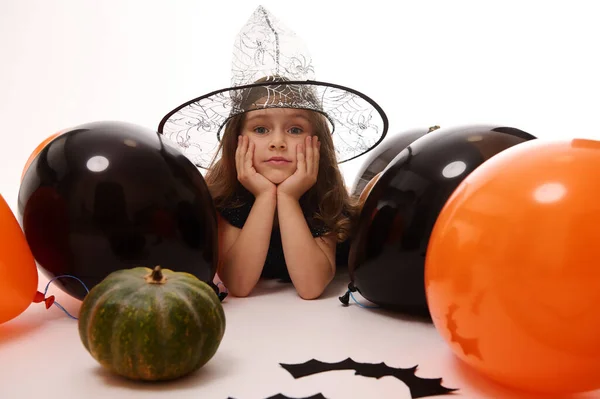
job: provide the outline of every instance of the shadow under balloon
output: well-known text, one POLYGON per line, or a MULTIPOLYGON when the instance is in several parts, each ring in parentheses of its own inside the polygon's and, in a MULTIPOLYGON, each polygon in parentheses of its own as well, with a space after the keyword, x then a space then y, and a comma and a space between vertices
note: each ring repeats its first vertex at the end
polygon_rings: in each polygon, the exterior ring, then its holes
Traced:
POLYGON ((221 378, 228 377, 233 371, 229 365, 233 363, 228 355, 222 352, 218 352, 210 361, 197 371, 177 379, 166 381, 149 381, 133 380, 117 374, 99 365, 93 368, 92 372, 94 376, 102 380, 102 383, 108 386, 129 389, 137 391, 167 391, 191 389, 209 385, 221 378))
MULTIPOLYGON (((64 312, 53 304, 49 309, 45 308, 44 303, 32 303, 29 308, 25 312, 14 319, 0 325, 0 347, 25 338, 46 327, 47 323, 68 317, 64 312), (36 309, 30 307, 38 307, 36 309)), ((71 315, 77 317, 80 305, 79 301, 73 299, 72 301, 63 299, 60 303, 71 315)), ((76 324, 76 319, 72 321, 76 324)))
MULTIPOLYGON (((364 307, 363 311, 377 314, 378 316, 385 317, 396 320, 399 322, 405 322, 418 323, 429 326, 432 326, 432 319, 428 315, 424 315, 407 312, 404 312, 379 306, 379 305, 371 303, 360 295, 355 295, 358 293, 353 293, 354 299, 350 300, 347 306, 357 306, 364 307)), ((340 305, 342 307, 347 305, 340 305)))
POLYGON ((42 327, 43 323, 38 320, 33 320, 33 319, 25 321, 15 319, 4 324, 0 325, 0 347, 15 341, 26 337, 42 327))

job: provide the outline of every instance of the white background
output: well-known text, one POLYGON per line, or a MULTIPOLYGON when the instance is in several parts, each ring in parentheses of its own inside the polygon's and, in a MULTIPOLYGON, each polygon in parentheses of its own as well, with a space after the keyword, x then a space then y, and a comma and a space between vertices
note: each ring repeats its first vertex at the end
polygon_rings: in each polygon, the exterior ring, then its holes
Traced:
MULTIPOLYGON (((228 86, 232 48, 235 35, 260 3, 305 39, 312 54, 318 79, 353 87, 378 101, 390 119, 390 136, 415 127, 462 125, 472 123, 498 123, 516 127, 542 138, 571 137, 600 138, 597 122, 600 87, 598 47, 600 28, 592 1, 394 1, 338 1, 310 0, 296 1, 274 0, 261 2, 189 0, 153 1, 145 0, 0 0, 0 113, 2 142, 1 153, 0 192, 14 208, 23 164, 38 142, 61 129, 97 120, 121 120, 156 128, 162 117, 176 106, 201 94, 228 86)), ((342 165, 348 184, 352 183, 362 158, 342 165)))
MULTIPOLYGON (((318 79, 356 88, 379 102, 390 119, 390 136, 415 127, 463 125, 473 123, 497 123, 519 128, 542 138, 600 137, 598 122, 600 86, 598 48, 600 25, 593 1, 377 1, 273 0, 254 3, 249 1, 49 0, 0 0, 0 192, 15 212, 22 167, 31 152, 43 139, 59 130, 91 121, 120 120, 155 128, 165 113, 187 100, 228 85, 233 37, 260 3, 305 39, 312 53, 318 79)), ((227 377, 183 383, 180 390, 138 391, 111 378, 99 378, 93 361, 82 349, 72 322, 56 309, 52 312, 32 307, 20 319, 20 327, 2 337, 19 337, 2 347, 0 381, 8 399, 15 397, 121 397, 174 397, 225 397, 230 394, 238 399, 262 398, 280 391, 277 386, 247 388, 235 375, 246 375, 246 383, 275 377, 256 375, 273 361, 306 361, 307 348, 284 328, 278 331, 276 321, 292 323, 303 317, 322 317, 323 324, 302 324, 297 330, 304 339, 318 340, 324 359, 334 361, 348 355, 405 367, 419 362, 426 376, 443 376, 448 385, 463 387, 463 397, 510 397, 508 392, 473 378, 467 384, 464 369, 457 368, 433 328, 410 324, 391 317, 378 318, 360 307, 339 310, 336 295, 343 294, 344 280, 325 302, 313 302, 296 315, 289 307, 278 313, 266 297, 230 302, 231 330, 214 362, 213 374, 228 370, 227 377), (248 337, 238 330, 253 323, 265 323, 282 335, 269 337, 256 329, 248 337), (47 314, 46 326, 20 337, 19 330, 34 326, 47 314), (277 346, 270 352, 260 343, 264 338, 277 346), (250 346, 245 355, 241 346, 250 346)), ((392 380, 352 379, 350 372, 328 389, 334 399, 352 394, 400 398, 392 380)), ((289 394, 315 394, 327 376, 294 385, 288 376, 279 381, 289 394)), ((343 165, 346 181, 352 182, 361 159, 343 165)), ((286 306, 301 306, 289 291, 283 296, 286 306)), ((64 305, 74 307, 74 302, 57 295, 64 305)))

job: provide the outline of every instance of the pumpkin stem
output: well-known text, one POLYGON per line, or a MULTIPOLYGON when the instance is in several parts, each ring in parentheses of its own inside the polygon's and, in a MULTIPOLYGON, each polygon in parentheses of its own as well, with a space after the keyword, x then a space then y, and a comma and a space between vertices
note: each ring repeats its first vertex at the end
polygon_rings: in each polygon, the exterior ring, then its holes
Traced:
POLYGON ((165 278, 161 270, 161 266, 157 265, 149 276, 146 277, 146 281, 149 283, 158 284, 164 283, 166 279, 165 278))

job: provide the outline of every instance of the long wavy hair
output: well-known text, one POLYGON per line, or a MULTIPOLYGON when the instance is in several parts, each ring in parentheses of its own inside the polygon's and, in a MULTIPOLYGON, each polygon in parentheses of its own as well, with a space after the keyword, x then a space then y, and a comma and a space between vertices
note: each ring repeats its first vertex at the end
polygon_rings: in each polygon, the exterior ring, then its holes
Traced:
MULTIPOLYGON (((351 196, 346 187, 336 159, 331 133, 326 118, 320 113, 309 109, 310 119, 314 128, 315 134, 321 142, 321 149, 317 182, 301 197, 301 203, 309 209, 314 210, 313 219, 318 220, 326 225, 331 234, 335 234, 337 242, 342 242, 348 239, 353 233, 353 229, 360 210, 360 206, 356 197, 351 196)), ((205 179, 216 206, 218 209, 235 207, 245 205, 239 199, 241 193, 250 193, 238 182, 235 160, 235 153, 237 146, 237 138, 243 125, 246 113, 233 116, 225 126, 224 133, 217 154, 222 154, 218 160, 213 160, 212 164, 206 174, 205 179)))

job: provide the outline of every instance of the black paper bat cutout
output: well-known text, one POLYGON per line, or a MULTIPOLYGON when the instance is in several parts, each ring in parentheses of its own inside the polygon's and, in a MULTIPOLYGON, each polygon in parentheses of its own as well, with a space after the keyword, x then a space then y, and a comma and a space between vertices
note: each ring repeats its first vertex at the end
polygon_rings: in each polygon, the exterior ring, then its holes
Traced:
POLYGON ((342 361, 334 363, 328 363, 312 359, 304 363, 298 364, 279 364, 284 368, 296 379, 328 371, 343 370, 355 370, 355 374, 378 379, 387 376, 392 376, 398 379, 408 386, 412 399, 452 393, 458 389, 447 388, 441 385, 442 378, 431 379, 418 377, 414 374, 418 366, 406 369, 390 367, 383 362, 379 363, 362 363, 356 362, 350 358, 348 358, 342 361))
MULTIPOLYGON (((328 399, 320 393, 310 396, 311 397, 297 398, 289 397, 285 395, 280 393, 273 396, 271 396, 265 399, 328 399)), ((228 399, 235 399, 230 397, 229 397, 228 399)))
POLYGON ((294 398, 286 396, 282 394, 278 394, 265 399, 328 399, 322 395, 324 394, 319 393, 309 397, 301 398, 294 398))
POLYGON ((454 304, 449 307, 448 312, 446 316, 446 325, 450 334, 450 341, 455 342, 460 346, 465 356, 471 354, 481 360, 482 358, 478 345, 478 338, 467 338, 462 336, 457 332, 458 326, 456 322, 453 317, 458 307, 458 306, 454 304))

